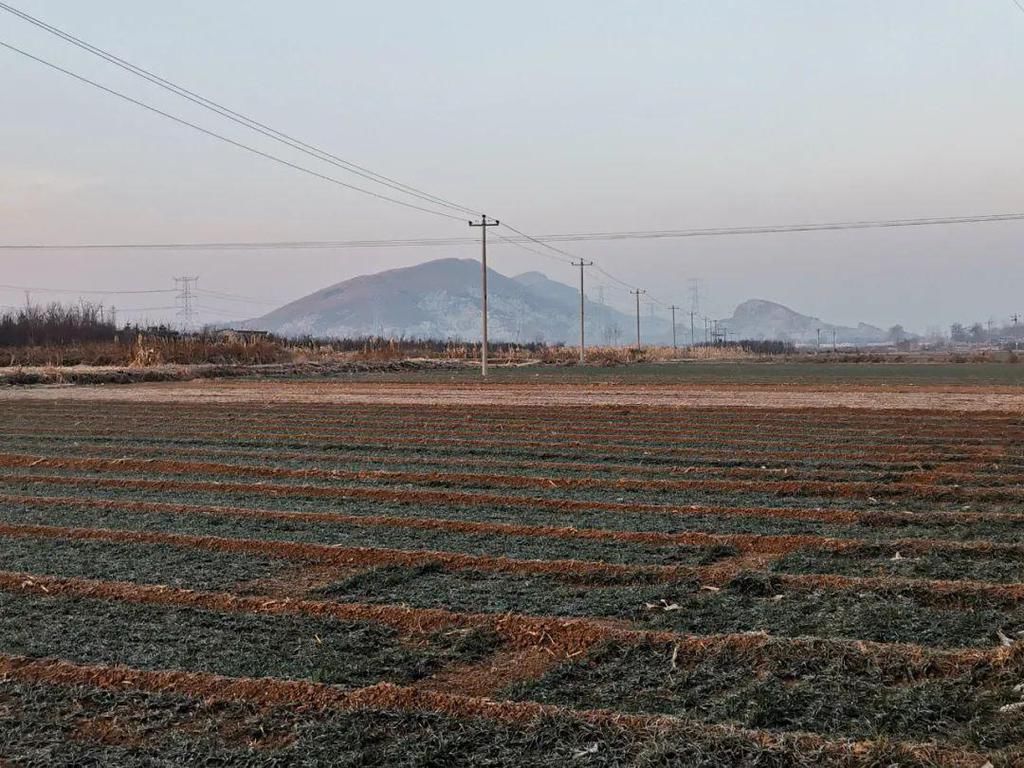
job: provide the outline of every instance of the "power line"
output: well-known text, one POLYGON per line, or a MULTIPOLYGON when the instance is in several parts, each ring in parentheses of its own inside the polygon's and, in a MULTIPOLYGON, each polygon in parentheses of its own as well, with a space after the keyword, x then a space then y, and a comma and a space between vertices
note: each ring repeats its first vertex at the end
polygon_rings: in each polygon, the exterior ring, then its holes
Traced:
MULTIPOLYGON (((156 85, 234 122, 300 151, 367 179, 433 204, 442 206, 465 213, 476 215, 476 211, 467 207, 419 190, 357 165, 288 135, 189 90, 36 18, 5 3, 0 3, 0 8, 66 41, 156 85)), ((168 114, 125 96, 10 46, 6 46, 12 49, 90 84, 171 118, 176 119, 168 114)), ((524 232, 513 228, 521 237, 538 242, 524 232)), ((409 204, 384 196, 384 198, 400 204, 409 204)), ((351 187, 369 194, 375 194, 357 187, 351 187)), ((193 124, 178 120, 192 127, 200 129, 193 124)), ((218 134, 212 134, 219 138, 226 139, 218 134)), ((421 210, 420 206, 410 206, 421 210)), ((485 225, 487 219, 481 218, 485 225)))
MULTIPOLYGON (((524 239, 541 246, 559 255, 568 259, 570 264, 576 257, 572 254, 551 245, 543 239, 532 236, 506 223, 504 226, 524 239)), ((509 238, 508 242, 516 243, 516 239, 509 238)))
POLYGON ((237 314, 232 312, 227 311, 220 309, 199 304, 192 305, 197 309, 206 312, 216 314, 227 317, 237 318, 237 314))
MULTIPOLYGON (((0 249, 7 250, 294 250, 313 249, 440 246, 475 245, 478 241, 472 238, 458 237, 443 238, 421 238, 335 241, 255 241, 165 242, 44 244, 0 244, 0 249)), ((504 241, 515 244, 512 239, 502 237, 504 241)))
POLYGON ((847 230, 912 227, 975 223, 985 223, 1024 220, 1024 213, 963 216, 873 220, 762 226, 750 226, 668 230, 647 230, 619 232, 575 233, 540 237, 552 242, 648 239, 706 237, 847 230))
POLYGON ((53 288, 4 284, 0 284, 0 289, 4 289, 45 293, 53 293, 115 295, 138 294, 159 294, 174 293, 174 289, 138 290, 109 290, 53 288))
MULTIPOLYGON (((530 236, 510 227, 519 237, 499 237, 507 243, 517 245, 530 242, 549 247, 550 243, 733 236, 740 235, 801 233, 806 232, 932 226, 1020 221, 1024 219, 1024 213, 964 216, 836 222, 825 223, 667 230, 641 230, 613 232, 560 233, 530 236)), ((479 241, 468 237, 425 238, 305 241, 240 241, 52 244, 48 243, 0 244, 0 250, 262 250, 347 249, 387 247, 428 247, 474 245, 479 241)), ((578 258, 558 247, 552 251, 569 259, 578 258)))
POLYGON ((263 305, 271 305, 278 306, 284 302, 248 297, 196 288, 195 293, 198 295, 220 300, 252 305, 262 304, 263 305))
POLYGON ((0 40, 0 46, 28 58, 65 75, 172 121, 251 153, 285 166, 348 189, 385 201, 423 212, 455 220, 462 221, 462 217, 425 207, 373 191, 344 181, 269 153, 196 124, 165 111, 64 68, 0 40))
MULTIPOLYGON (((5 3, 0 3, 1 8, 44 30, 125 70, 233 121, 323 161, 327 162, 375 182, 434 204, 469 213, 475 213, 471 209, 425 193, 387 178, 318 149, 192 92, 31 16, 5 3)), ((460 217, 404 201, 348 183, 277 156, 198 125, 99 83, 0 40, 0 45, 60 73, 168 119, 234 146, 291 168, 370 196, 410 208, 456 220, 460 217)), ((510 227, 519 236, 569 258, 571 265, 573 255, 544 243, 516 228, 510 227)), ((191 321, 191 307, 187 283, 185 283, 183 312, 186 322, 191 321)), ((484 334, 483 349, 486 350, 486 289, 484 296, 484 334)), ((482 370, 486 375, 486 351, 482 355, 482 370)), ((487 225, 486 217, 481 216, 481 227, 485 233, 487 225)), ((486 287, 486 263, 484 263, 484 279, 486 287)))
MULTIPOLYGON (((0 8, 43 30, 163 89, 289 147, 373 182, 428 203, 464 213, 476 214, 474 210, 403 183, 351 162, 228 108, 57 28, 1 1, 0 8)), ((573 233, 535 237, 505 223, 517 238, 496 237, 538 255, 557 254, 561 263, 572 264, 578 257, 550 243, 719 236, 900 227, 1021 220, 1024 214, 997 214, 981 216, 879 220, 772 226, 727 227, 698 229, 573 233), (541 251, 524 246, 527 241, 546 249, 541 251)), ((369 196, 419 211, 456 220, 462 217, 419 205, 352 184, 277 156, 185 120, 0 40, 1 46, 102 91, 216 139, 304 173, 369 196)), ((0 249, 173 248, 261 248, 265 249, 428 246, 469 244, 467 238, 425 239, 408 240, 268 243, 242 243, 126 244, 62 246, 39 245, 9 246, 0 245, 0 249)), ((639 296, 638 289, 595 265, 599 273, 639 296)), ((250 303, 275 303, 221 294, 220 299, 250 303)), ((665 307, 670 305, 651 295, 650 301, 665 307)), ((1021 0, 1012 0, 1023 11, 1021 0)))
POLYGON ((177 306, 148 306, 128 307, 118 306, 118 312, 158 312, 169 311, 172 309, 177 309, 177 306))
POLYGON ((230 120, 299 151, 381 185, 418 198, 424 201, 464 213, 476 215, 474 210, 423 191, 358 165, 289 135, 176 84, 149 71, 7 4, 0 1, 0 8, 74 45, 187 100, 230 120))
MULTIPOLYGON (((299 171, 373 197, 417 210, 460 221, 461 217, 421 206, 351 184, 282 158, 198 125, 122 93, 0 40, 1 46, 88 85, 211 137, 299 171)), ((0 4, 2 8, 60 37, 148 80, 250 128, 335 165, 344 164, 348 162, 290 138, 283 134, 222 107, 214 102, 194 94, 72 36, 31 17, 6 4, 0 4)), ((511 228, 519 236, 568 257, 571 264, 572 255, 546 244, 515 228, 511 228)), ((470 209, 443 201, 442 205, 473 213, 470 209)), ((417 190, 416 196, 425 199, 417 190)), ((358 174, 369 178, 365 172, 358 174)), ((486 372, 486 362, 481 366, 486 372)), ((395 188, 394 184, 386 185, 395 188)))

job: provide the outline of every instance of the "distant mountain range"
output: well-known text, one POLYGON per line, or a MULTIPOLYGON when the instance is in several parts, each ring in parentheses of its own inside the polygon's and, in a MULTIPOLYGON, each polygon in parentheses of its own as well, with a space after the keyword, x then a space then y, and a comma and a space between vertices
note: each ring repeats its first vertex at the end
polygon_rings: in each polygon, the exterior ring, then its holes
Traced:
MULTIPOLYGON (((265 315, 242 322, 235 327, 268 330, 284 336, 356 337, 370 335, 412 338, 434 338, 472 341, 480 339, 480 262, 469 259, 440 259, 410 267, 385 271, 340 282, 285 305, 265 315)), ((492 340, 522 343, 536 341, 576 343, 579 335, 579 289, 554 281, 537 271, 510 277, 488 270, 489 334, 492 340)), ((854 328, 828 324, 769 301, 751 300, 738 306, 732 318, 722 321, 736 339, 778 339, 804 343, 814 342, 820 327, 823 341, 831 342, 833 328, 839 343, 871 343, 885 340, 886 332, 864 323, 854 328)), ((587 299, 586 310, 588 342, 596 344, 626 344, 635 337, 635 316, 587 299)), ((644 343, 671 343, 670 321, 643 313, 642 332, 644 343)), ((679 315, 679 340, 688 340, 688 320, 679 315)))
MULTIPOLYGON (((244 322, 241 327, 267 330, 287 336, 309 335, 343 337, 374 335, 390 337, 480 340, 481 274, 479 261, 467 259, 441 259, 409 267, 354 278, 326 288, 285 305, 261 317, 244 322)), ((579 290, 552 280, 537 271, 509 277, 488 269, 489 337, 496 341, 519 342, 576 342, 579 332, 579 290)), ((587 333, 593 343, 612 342, 604 337, 618 327, 621 336, 635 321, 614 309, 586 301, 587 333)))
POLYGON ((781 304, 761 299, 753 299, 744 302, 737 307, 732 317, 720 322, 729 330, 730 338, 760 340, 764 339, 789 341, 799 344, 816 343, 820 329, 822 344, 831 343, 834 330, 836 343, 851 344, 868 344, 888 341, 888 331, 863 323, 854 327, 829 324, 817 318, 801 314, 781 304))

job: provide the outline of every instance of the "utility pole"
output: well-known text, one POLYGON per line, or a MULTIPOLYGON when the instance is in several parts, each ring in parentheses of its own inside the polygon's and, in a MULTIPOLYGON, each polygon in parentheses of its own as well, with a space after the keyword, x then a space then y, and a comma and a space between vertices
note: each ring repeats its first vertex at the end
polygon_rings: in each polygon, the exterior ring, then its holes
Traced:
POLYGON ((821 329, 817 328, 816 354, 820 353, 821 335, 821 329))
POLYGON ((646 293, 646 291, 638 289, 630 291, 636 298, 636 322, 637 350, 641 348, 640 317, 640 296, 646 293))
POLYGON ((192 302, 193 294, 193 285, 199 280, 198 276, 185 276, 173 278, 179 292, 175 297, 179 304, 177 315, 182 318, 184 327, 189 330, 193 327, 194 313, 192 302))
POLYGON ((674 352, 678 352, 677 338, 676 329, 676 310, 681 308, 673 304, 670 308, 672 313, 672 328, 673 348, 674 352))
POLYGON ((469 221, 469 227, 481 227, 482 241, 481 263, 482 267, 482 328, 481 351, 481 375, 486 377, 488 373, 488 323, 487 292, 487 267, 486 232, 488 227, 497 226, 501 223, 496 218, 489 221, 487 215, 482 215, 479 222, 469 221))
POLYGON ((836 335, 836 331, 834 328, 832 331, 832 350, 834 354, 837 352, 836 335))
POLYGON ((578 262, 571 262, 573 266, 578 266, 580 270, 580 364, 585 365, 585 321, 584 317, 585 307, 584 280, 584 268, 593 265, 593 261, 585 261, 581 258, 578 262))

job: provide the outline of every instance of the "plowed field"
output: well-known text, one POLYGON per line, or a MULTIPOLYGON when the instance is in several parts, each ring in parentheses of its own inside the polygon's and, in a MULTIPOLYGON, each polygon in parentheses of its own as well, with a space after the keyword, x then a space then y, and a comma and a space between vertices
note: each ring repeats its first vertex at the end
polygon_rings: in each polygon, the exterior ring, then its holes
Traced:
POLYGON ((1024 388, 1002 379, 998 385, 843 383, 815 386, 563 382, 547 375, 538 381, 201 382, 123 387, 9 389, 0 393, 0 765, 155 765, 948 766, 1024 766, 1024 388))

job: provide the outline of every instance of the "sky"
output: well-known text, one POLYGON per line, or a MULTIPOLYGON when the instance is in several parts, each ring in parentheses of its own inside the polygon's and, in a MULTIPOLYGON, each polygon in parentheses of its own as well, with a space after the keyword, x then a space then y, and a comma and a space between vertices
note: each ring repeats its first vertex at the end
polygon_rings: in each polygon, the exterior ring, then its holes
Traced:
MULTIPOLYGON (((11 0, 18 8, 189 89, 362 166, 505 220, 530 233, 679 229, 1024 212, 1024 12, 1010 0, 572 0, 499 3, 322 0, 141 3, 124 0, 11 0)), ((70 79, 6 49, 0 49, 0 245, 39 244, 386 239, 478 235, 464 223, 388 204, 240 150, 70 79)), ((957 321, 1002 320, 1024 309, 1024 221, 917 228, 566 244, 564 248, 666 302, 689 307, 688 279, 702 281, 701 312, 726 318, 741 300, 763 297, 834 323, 902 324, 918 333, 957 321)), ((263 302, 203 296, 203 320, 247 317, 355 275, 447 256, 476 258, 480 249, 469 246, 273 251, 0 250, 0 284, 32 287, 31 300, 77 299, 77 291, 172 289, 174 275, 199 275, 199 287, 263 302)), ((304 165, 318 162, 245 131, 0 11, 0 40, 209 129, 304 165)), ((535 269, 573 285, 577 274, 561 259, 495 244, 489 266, 508 275, 535 269)), ((149 319, 173 318, 173 294, 87 295, 149 319)), ((628 307, 626 291, 592 272, 588 294, 604 281, 606 301, 628 307)), ((0 305, 24 304, 24 290, 0 287, 0 305)), ((323 164, 316 168, 351 183, 367 183, 323 164)))

